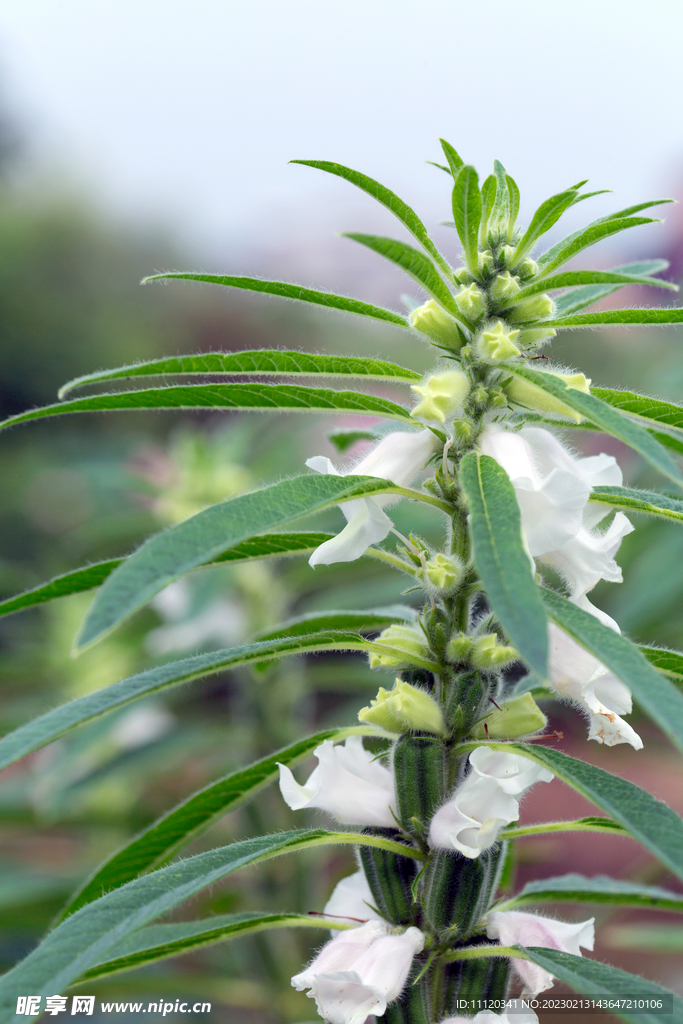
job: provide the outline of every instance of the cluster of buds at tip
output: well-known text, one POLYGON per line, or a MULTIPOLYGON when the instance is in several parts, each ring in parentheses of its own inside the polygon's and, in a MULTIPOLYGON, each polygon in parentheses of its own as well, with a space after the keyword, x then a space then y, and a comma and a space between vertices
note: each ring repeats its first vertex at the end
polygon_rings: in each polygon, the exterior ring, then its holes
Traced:
POLYGON ((473 283, 467 286, 463 286, 455 296, 455 302, 461 314, 470 322, 475 323, 481 319, 487 312, 487 305, 485 295, 477 285, 473 283))
POLYGON ((518 329, 510 329, 501 319, 494 324, 489 326, 478 335, 475 341, 475 350, 478 356, 483 362, 496 363, 508 360, 519 355, 521 350, 516 343, 520 333, 518 329))
POLYGON ((409 325, 440 345, 445 345, 456 350, 460 347, 461 339, 455 320, 432 299, 413 310, 409 315, 409 325))
POLYGON ((428 585, 440 596, 447 597, 455 593, 460 587, 464 574, 464 566, 462 560, 456 556, 437 553, 425 563, 424 572, 428 585))
POLYGON ((372 700, 370 706, 361 709, 358 714, 358 719, 362 722, 378 726, 389 732, 403 733, 415 730, 443 736, 447 732, 441 710, 436 701, 425 691, 397 678, 391 691, 380 686, 376 699, 372 700))
POLYGON ((411 413, 412 417, 429 422, 437 422, 443 424, 454 416, 461 409, 470 391, 471 383, 467 375, 460 370, 449 370, 429 376, 421 385, 411 385, 411 389, 422 399, 411 413))
POLYGON ((375 643, 384 645, 388 648, 387 652, 372 652, 369 656, 370 668, 389 668, 398 669, 407 668, 415 663, 415 659, 424 660, 428 658, 430 653, 425 636, 419 628, 403 624, 394 624, 386 629, 380 634, 375 643))
POLYGON ((512 739, 535 733, 546 727, 547 719, 529 692, 519 697, 509 700, 494 708, 490 714, 476 725, 472 731, 472 737, 479 739, 512 739))
MULTIPOLYGON (((520 377, 515 376, 506 388, 507 394, 511 401, 522 406, 542 412, 553 413, 568 417, 579 424, 584 417, 559 399, 551 395, 536 385, 520 377)), ((568 388, 576 390, 589 395, 591 380, 582 373, 568 374, 558 374, 547 374, 564 382, 568 388)))

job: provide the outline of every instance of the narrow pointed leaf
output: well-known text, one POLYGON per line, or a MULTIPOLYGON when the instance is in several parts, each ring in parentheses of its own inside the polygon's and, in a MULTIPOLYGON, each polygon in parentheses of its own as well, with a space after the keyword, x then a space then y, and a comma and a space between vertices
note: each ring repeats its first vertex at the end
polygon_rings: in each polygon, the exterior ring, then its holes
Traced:
MULTIPOLYGON (((87 591, 101 585, 114 569, 122 563, 124 559, 111 559, 78 569, 54 578, 46 583, 0 602, 0 617, 72 594, 87 591)), ((260 559, 310 554, 320 545, 331 538, 333 534, 317 532, 263 534, 230 548, 215 559, 214 563, 260 560, 260 559)))
POLYGON ((679 485, 683 487, 683 478, 673 459, 658 441, 646 430, 633 420, 624 415, 593 394, 585 394, 567 386, 558 377, 515 364, 511 371, 538 386, 584 416, 598 428, 622 441, 643 456, 646 460, 679 485))
POLYGON ((656 671, 634 644, 602 623, 590 614, 555 592, 543 589, 542 596, 549 618, 553 621, 608 668, 632 690, 634 699, 645 713, 655 722, 679 749, 683 751, 683 694, 671 682, 656 671))
POLYGON ((539 258, 538 263, 541 270, 547 276, 578 253, 604 239, 629 228, 656 222, 654 218, 632 217, 622 217, 598 222, 569 236, 554 246, 539 258))
MULTIPOLYGON (((558 297, 555 301, 557 315, 568 315, 582 310, 601 299, 619 290, 624 285, 617 285, 603 286, 595 285, 579 287, 558 297)), ((647 276, 662 272, 668 268, 669 264, 667 260, 644 260, 611 268, 611 272, 637 276, 647 276)))
POLYGON ((570 189, 555 195, 544 201, 534 214, 527 230, 518 243, 513 260, 516 262, 524 258, 533 247, 536 241, 553 226, 565 211, 572 203, 576 195, 576 189, 570 189))
POLYGON ((307 914, 247 912, 241 914, 217 915, 205 920, 148 926, 137 931, 108 951, 107 960, 93 967, 83 975, 83 980, 92 980, 139 967, 210 945, 267 930, 295 927, 304 928, 343 930, 352 926, 342 921, 307 914))
MULTIPOLYGON (((352 651, 405 654, 387 645, 364 639, 357 633, 331 631, 255 643, 194 656, 144 671, 56 708, 5 735, 0 741, 0 770, 80 726, 142 698, 202 677, 270 659, 330 651, 352 651)), ((439 666, 413 657, 415 662, 430 671, 437 671, 439 666)))
POLYGON ((278 763, 293 767, 311 756, 314 749, 326 740, 340 741, 351 735, 372 735, 372 729, 352 727, 345 729, 329 729, 295 743, 239 771, 230 773, 196 792, 156 820, 99 866, 73 896, 60 916, 60 920, 72 914, 82 906, 119 887, 140 875, 166 862, 220 818, 242 806, 278 778, 278 763))
POLYGON ((361 632, 377 632, 397 622, 415 622, 417 615, 416 609, 406 605, 397 605, 384 608, 361 610, 333 610, 309 613, 291 619, 274 628, 260 633, 255 638, 259 640, 274 639, 282 637, 311 634, 317 631, 342 630, 351 630, 361 632))
MULTIPOLYGON (((215 559, 229 548, 272 528, 354 498, 384 493, 419 494, 370 477, 311 474, 280 482, 207 508, 181 523, 149 538, 111 574, 98 593, 85 622, 78 642, 82 646, 95 641, 145 604, 168 583, 194 568, 215 559)), ((430 504, 430 496, 424 494, 430 504)))
POLYGON ((290 162, 311 167, 339 176, 364 191, 394 214, 444 271, 451 272, 448 264, 431 239, 424 224, 413 210, 392 191, 367 175, 335 162, 311 160, 294 160, 290 162))
POLYGON ((506 180, 508 189, 510 206, 508 236, 509 243, 512 239, 514 228, 519 212, 520 204, 520 193, 519 188, 514 180, 510 175, 506 174, 506 180))
POLYGON ((621 998, 624 1003, 618 1008, 611 1008, 610 1012, 630 1024, 662 1024, 668 1015, 671 1022, 683 1020, 683 999, 653 982, 592 959, 542 947, 529 947, 525 950, 529 959, 551 973, 559 980, 582 995, 598 1000, 602 998, 608 1002, 621 998), (664 1010, 629 1009, 636 999, 653 1000, 658 1004, 661 1000, 664 1010))
POLYGON ((452 198, 454 221, 464 252, 465 259, 469 268, 474 274, 477 270, 478 242, 478 236, 482 210, 481 196, 479 191, 477 171, 471 166, 465 164, 460 170, 455 181, 452 198))
POLYGON ((680 652, 666 648, 662 648, 646 645, 639 645, 639 649, 651 664, 659 671, 673 679, 683 682, 683 652, 680 652))
MULTIPOLYGON (((630 834, 622 826, 608 818, 592 816, 584 818, 566 821, 546 822, 523 826, 507 826, 500 834, 502 839, 510 839, 533 835, 543 835, 564 832, 620 833, 626 835, 630 834)), ((547 691, 538 690, 539 696, 547 696, 547 691)))
POLYGON ((484 181, 481 187, 481 218, 479 234, 479 246, 483 249, 488 248, 488 227, 496 196, 497 181, 495 175, 491 174, 484 181))
MULTIPOLYGON (((683 820, 665 804, 631 782, 588 763, 576 759, 556 749, 534 744, 485 742, 494 749, 520 754, 547 768, 560 779, 581 794, 620 824, 678 876, 683 879, 683 820)), ((471 750, 482 743, 463 744, 461 750, 471 750)))
POLYGON ((64 991, 87 971, 106 958, 108 951, 136 931, 243 867, 254 865, 284 854, 326 845, 359 844, 409 852, 411 856, 420 857, 417 851, 375 836, 317 830, 293 831, 246 840, 194 856, 136 879, 82 908, 59 925, 22 961, 0 979, 0 1021, 9 1021, 15 1012, 17 996, 22 993, 47 994, 64 991))
POLYGON ((654 492, 643 491, 615 486, 603 486, 595 488, 591 493, 589 501, 608 505, 613 508, 625 511, 634 511, 665 518, 683 524, 683 500, 674 498, 654 492))
POLYGON ((670 282, 642 275, 626 274, 610 271, 599 271, 584 270, 580 271, 567 271, 539 279, 524 288, 515 295, 515 303, 535 294, 562 288, 581 285, 604 284, 615 284, 620 285, 635 284, 653 286, 678 291, 678 286, 670 282))
POLYGON ((462 459, 460 481, 469 503, 470 523, 475 564, 492 608, 523 659, 544 679, 547 673, 547 632, 545 615, 537 588, 533 580, 530 562, 522 541, 520 512, 512 485, 505 471, 491 457, 469 453, 462 459))
POLYGON ((670 431, 673 436, 683 442, 683 406, 677 404, 628 391, 602 388, 592 388, 591 392, 608 404, 626 414, 635 418, 650 429, 670 431))
POLYGON ((620 309, 573 314, 543 321, 543 326, 558 328, 579 328, 589 326, 619 324, 661 325, 683 322, 683 307, 671 307, 670 308, 628 309, 620 309))
POLYGON ((507 224, 510 216, 510 199, 507 182, 507 176, 504 167, 500 161, 494 159, 494 173, 496 181, 496 188, 495 197, 491 214, 491 222, 495 224, 507 224))
POLYGON ((147 361, 109 370, 84 375, 69 382, 61 388, 58 395, 60 399, 76 388, 111 380, 156 376, 185 375, 231 375, 330 377, 357 377, 366 379, 410 383, 422 377, 414 371, 380 359, 269 349, 257 349, 238 352, 212 352, 177 356, 147 361))
POLYGON ((203 283, 213 284, 272 295, 322 306, 371 318, 405 328, 409 326, 405 318, 397 313, 353 298, 320 291, 287 282, 278 282, 248 277, 211 274, 196 272, 167 272, 148 276, 142 280, 143 285, 158 280, 187 280, 203 283))
POLYGON ((454 179, 456 178, 460 170, 464 164, 464 162, 453 146, 444 139, 440 138, 439 141, 441 145, 449 165, 450 171, 454 179))
POLYGON ((344 233, 344 237, 350 238, 371 249, 399 266, 445 309, 455 316, 459 314, 452 295, 430 259, 418 250, 403 242, 389 238, 358 233, 344 233))
POLYGON ((683 895, 662 888, 604 876, 586 877, 579 874, 571 873, 563 876, 528 882, 518 894, 498 904, 496 910, 509 909, 534 904, 573 902, 618 905, 641 908, 683 912, 683 895))
POLYGON ((592 223, 597 224, 602 223, 609 220, 622 218, 631 216, 644 210, 661 205, 675 203, 676 200, 669 198, 665 198, 652 201, 647 201, 636 204, 615 212, 598 219, 592 223))
POLYGON ((0 423, 0 430, 28 421, 69 414, 99 411, 189 409, 226 409, 237 411, 305 412, 321 413, 340 412, 372 416, 382 416, 412 423, 407 409, 383 398, 357 391, 337 391, 332 389, 307 387, 299 385, 256 383, 181 385, 94 395, 27 411, 13 416, 0 423))

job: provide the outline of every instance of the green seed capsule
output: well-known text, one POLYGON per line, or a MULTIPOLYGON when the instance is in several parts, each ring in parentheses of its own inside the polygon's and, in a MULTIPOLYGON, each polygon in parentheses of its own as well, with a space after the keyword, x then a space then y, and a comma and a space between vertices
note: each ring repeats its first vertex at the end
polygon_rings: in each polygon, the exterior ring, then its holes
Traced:
POLYGON ((423 969, 426 961, 426 954, 422 954, 415 958, 408 982, 400 998, 389 1005, 384 1015, 377 1017, 377 1024, 434 1024, 430 1009, 429 972, 414 985, 414 980, 423 969))
POLYGON ((444 850, 435 850, 424 872, 424 910, 426 918, 437 932, 455 928, 459 937, 467 935, 487 910, 495 883, 500 855, 500 848, 483 852, 478 858, 467 858, 458 853, 444 850))
POLYGON ((405 734, 395 745, 393 753, 393 767, 396 789, 398 818, 402 827, 409 833, 424 835, 434 814, 445 798, 445 751, 442 743, 430 737, 405 734))
MULTIPOLYGON (((443 1015, 447 1017, 456 1016, 464 1017, 476 1014, 481 1007, 484 1000, 500 1000, 506 997, 509 972, 509 960, 502 958, 483 958, 470 960, 457 961, 446 966, 444 985, 445 1002, 443 1015)), ((472 944, 478 945, 482 941, 478 938, 472 940, 472 944)))
MULTIPOLYGON (((413 904, 412 886, 418 871, 418 864, 412 857, 405 857, 377 848, 362 846, 360 850, 360 860, 375 902, 376 908, 384 918, 396 925, 408 925, 413 923, 416 909, 413 904)), ((363 834, 380 835, 395 841, 401 841, 401 835, 390 829, 365 829, 363 834)))

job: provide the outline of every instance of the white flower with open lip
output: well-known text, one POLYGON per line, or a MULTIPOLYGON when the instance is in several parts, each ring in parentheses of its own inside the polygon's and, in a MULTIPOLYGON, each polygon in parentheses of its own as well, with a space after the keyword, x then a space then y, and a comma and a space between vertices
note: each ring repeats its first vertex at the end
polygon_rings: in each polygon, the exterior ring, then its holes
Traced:
MULTIPOLYGON (((438 446, 438 439, 429 429, 418 432, 394 432, 383 438, 365 458, 346 472, 340 472, 327 457, 315 456, 307 460, 306 465, 320 474, 343 476, 351 474, 373 476, 389 480, 401 487, 408 486, 438 446)), ((360 498, 345 502, 339 506, 347 520, 347 526, 335 537, 325 542, 314 551, 309 560, 311 566, 354 560, 362 556, 368 547, 385 539, 393 527, 392 521, 383 510, 385 506, 397 500, 395 495, 381 495, 376 497, 360 498)))
MULTIPOLYGON (((488 915, 487 937, 498 941, 504 946, 516 945, 545 947, 580 956, 580 947, 593 951, 594 941, 594 918, 582 922, 572 923, 516 911, 494 911, 488 915)), ((554 976, 543 968, 527 960, 512 958, 511 963, 524 982, 523 995, 533 997, 553 986, 554 976)))
POLYGON ((388 925, 375 921, 370 921, 360 927, 343 932, 328 943, 304 971, 292 978, 292 985, 299 991, 308 990, 309 997, 314 998, 320 1015, 331 1024, 363 1024, 369 1015, 381 1016, 389 1003, 398 998, 405 986, 414 956, 423 949, 425 936, 418 928, 411 927, 399 934, 390 934, 388 925))
POLYGON ((395 827, 395 819, 391 810, 394 803, 393 774, 379 762, 373 754, 365 750, 360 736, 351 736, 342 744, 335 745, 331 740, 326 740, 313 752, 319 763, 303 786, 298 783, 287 766, 280 764, 280 791, 291 809, 314 808, 326 811, 342 824, 362 826, 395 827))
POLYGON ((374 908, 374 898, 363 870, 360 869, 353 874, 342 878, 337 884, 324 908, 323 914, 339 918, 347 917, 352 924, 369 920, 383 920, 374 908))
POLYGON ((519 798, 536 781, 552 781, 553 774, 527 758, 482 746, 471 752, 469 761, 472 769, 450 798, 435 814, 430 825, 429 840, 432 847, 457 850, 466 857, 475 858, 495 844, 501 829, 519 818, 519 798))

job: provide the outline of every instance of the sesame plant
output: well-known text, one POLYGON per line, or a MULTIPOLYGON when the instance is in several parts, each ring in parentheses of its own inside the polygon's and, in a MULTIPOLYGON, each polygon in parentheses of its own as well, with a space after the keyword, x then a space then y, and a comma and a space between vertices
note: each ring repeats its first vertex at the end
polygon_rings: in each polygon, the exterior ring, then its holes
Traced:
MULTIPOLYGON (((591 304, 627 285, 676 289, 656 275, 667 268, 663 260, 640 261, 606 271, 562 269, 576 254, 621 231, 655 221, 641 213, 668 200, 642 203, 594 221, 542 252, 538 244, 566 210, 591 196, 580 182, 543 202, 526 228, 518 226, 519 188, 498 161, 485 181, 443 141, 460 255, 452 265, 412 209, 379 182, 334 162, 298 161, 348 180, 391 210, 419 245, 372 235, 348 236, 404 269, 426 297, 406 315, 343 296, 256 278, 190 273, 159 274, 147 279, 186 279, 285 297, 376 320, 433 347, 435 364, 429 375, 380 359, 270 349, 177 356, 89 374, 64 385, 59 403, 14 416, 3 427, 57 415, 101 410, 186 409, 330 413, 369 416, 369 429, 334 430, 340 460, 312 454, 303 473, 212 505, 153 536, 127 558, 81 568, 6 602, 0 610, 26 608, 64 594, 99 588, 75 643, 80 650, 106 637, 171 583, 204 566, 305 555, 312 567, 373 558, 399 573, 411 602, 391 609, 317 610, 254 642, 171 661, 47 712, 0 740, 2 768, 100 716, 165 689, 232 668, 318 652, 363 651, 386 683, 353 723, 305 737, 190 795, 113 854, 83 883, 40 944, 0 980, 2 1020, 12 1020, 20 993, 52 995, 75 985, 265 929, 321 929, 320 952, 291 979, 331 1024, 362 1024, 370 1015, 395 1024, 506 1023, 508 995, 519 992, 532 1001, 558 980, 626 1021, 683 1021, 683 1001, 658 985, 581 954, 593 948, 593 919, 570 923, 531 909, 556 902, 683 911, 683 895, 656 886, 574 874, 529 883, 516 892, 508 883, 514 841, 523 835, 566 832, 617 833, 635 838, 671 873, 683 879, 683 820, 640 787, 554 748, 538 700, 555 694, 586 717, 590 741, 643 747, 628 720, 633 700, 677 748, 683 749, 683 653, 631 643, 589 597, 599 580, 621 581, 616 554, 634 512, 683 524, 683 477, 675 456, 683 451, 682 406, 629 392, 594 386, 581 372, 554 364, 547 348, 557 331, 588 326, 681 323, 683 309, 668 306, 589 312, 591 304), (187 900, 242 868, 316 847, 348 845, 357 850, 357 870, 337 885, 321 913, 252 911, 200 920, 155 923, 187 900), (278 779, 283 799, 293 810, 316 809, 327 816, 323 827, 280 831, 175 859, 207 827, 278 779), (523 793, 556 777, 596 805, 593 817, 517 826, 523 793), (662 478, 662 492, 625 488, 615 457, 578 455, 567 439, 588 430, 610 435, 635 450, 662 478), (398 501, 421 503, 443 531, 439 548, 396 531, 390 507, 398 501), (336 535, 302 530, 303 518, 337 505, 347 523, 336 535), (72 397, 75 388, 134 380, 130 389, 72 397), (303 782, 292 771, 313 754, 318 764, 303 782), (298 383, 301 378, 343 380, 340 388, 298 383), (396 387, 402 402, 372 393, 376 385, 396 387), (350 462, 342 453, 362 442, 362 454, 350 462), (162 385, 135 386, 148 377, 164 377, 162 385), (183 383, 205 374, 211 383, 183 383)), ((536 1020, 533 1002, 509 1018, 523 1024, 536 1020)))

